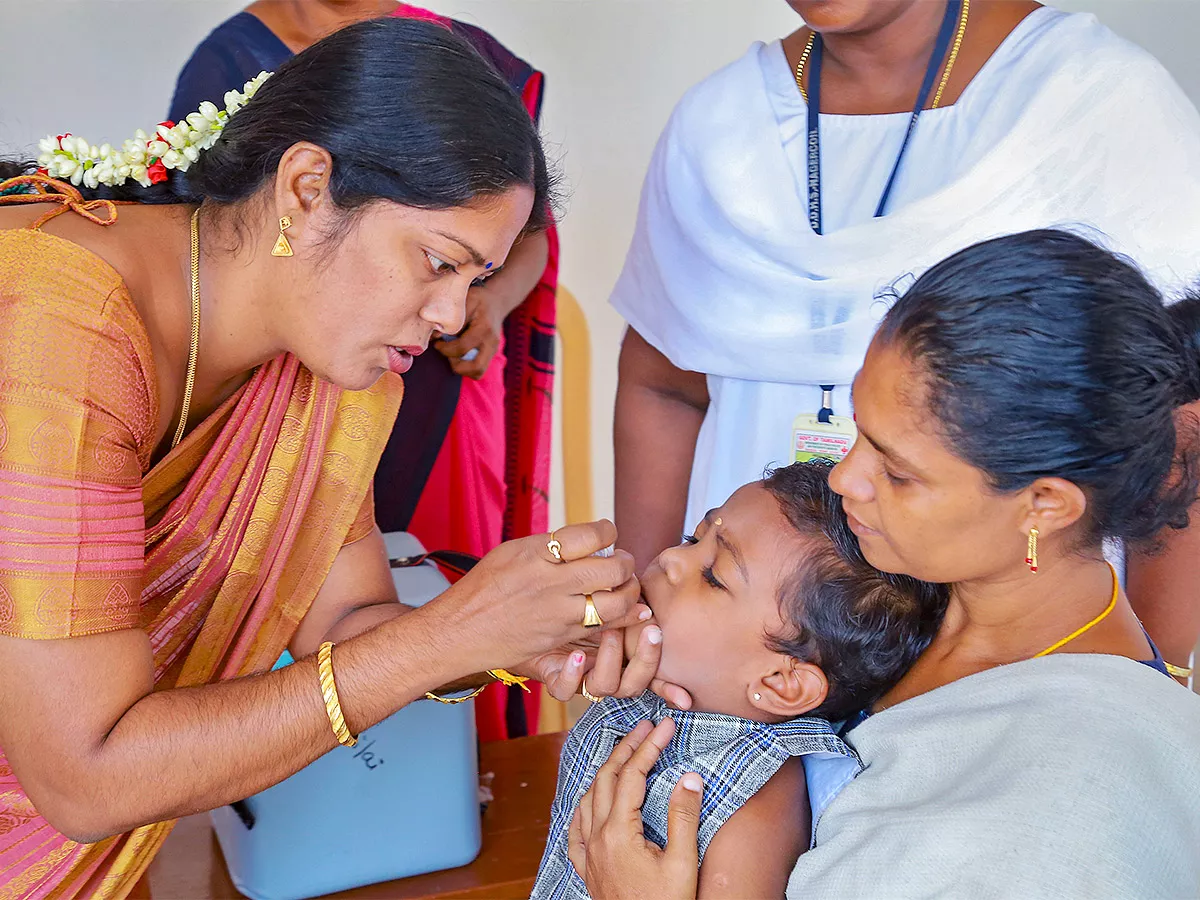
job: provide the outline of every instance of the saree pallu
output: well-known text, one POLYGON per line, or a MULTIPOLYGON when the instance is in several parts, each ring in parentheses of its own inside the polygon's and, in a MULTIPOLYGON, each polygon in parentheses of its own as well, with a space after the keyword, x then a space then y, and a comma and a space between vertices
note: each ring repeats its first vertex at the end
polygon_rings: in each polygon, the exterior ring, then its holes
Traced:
MULTIPOLYGON (((390 374, 367 391, 348 393, 317 379, 289 354, 256 369, 250 380, 161 461, 151 466, 159 403, 148 337, 120 277, 99 258, 69 241, 34 231, 0 231, 0 338, 7 349, 0 365, 0 635, 51 640, 139 626, 151 639, 156 690, 199 685, 270 670, 315 597, 340 548, 374 528, 370 481, 399 404, 403 384, 390 374)), ((69 840, 38 815, 5 757, 0 754, 0 898, 121 898, 130 892, 173 826, 168 821, 88 845, 69 840)))
MULTIPOLYGON (((558 235, 553 227, 548 230, 549 251, 546 269, 524 302, 506 318, 501 349, 479 382, 452 374, 447 362, 434 352, 417 359, 413 368, 444 370, 447 404, 454 411, 440 430, 430 429, 435 441, 426 466, 398 465, 404 452, 398 445, 407 439, 399 428, 385 452, 375 483, 383 530, 411 530, 426 547, 484 555, 502 541, 547 531, 554 365, 555 303, 559 255, 558 235), (395 499, 399 490, 413 499, 386 509, 384 499, 395 499), (421 484, 414 484, 413 473, 429 472, 421 484)), ((544 76, 480 28, 402 3, 394 14, 435 21, 463 37, 506 79, 536 123, 544 95, 544 76)), ((540 695, 494 684, 476 700, 476 723, 482 741, 521 736, 537 729, 540 695)), ((429 402, 434 395, 431 391, 421 402, 429 402)))

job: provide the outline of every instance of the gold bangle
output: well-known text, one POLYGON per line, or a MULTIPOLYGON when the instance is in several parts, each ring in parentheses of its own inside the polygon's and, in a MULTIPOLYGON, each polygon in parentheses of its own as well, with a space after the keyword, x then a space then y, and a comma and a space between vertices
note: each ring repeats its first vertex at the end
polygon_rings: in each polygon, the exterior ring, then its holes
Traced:
POLYGON ((1193 668, 1189 667, 1183 667, 1174 665, 1164 660, 1165 667, 1169 675, 1175 678, 1185 679, 1191 677, 1193 673, 1193 668))
MULTIPOLYGON (((485 672, 499 682, 509 686, 516 685, 528 694, 532 692, 525 684, 529 679, 525 677, 514 675, 503 669, 492 669, 485 672)), ((489 686, 485 684, 477 688, 470 693, 459 697, 444 697, 431 692, 425 692, 425 698, 446 704, 458 704, 477 697, 489 686)))
POLYGON ((355 747, 358 739, 350 733, 341 708, 336 686, 332 664, 332 642, 327 641, 320 645, 317 656, 320 687, 325 703, 328 717, 333 731, 339 743, 344 746, 355 747))
POLYGON ((460 697, 443 697, 431 692, 426 692, 424 696, 427 699, 433 700, 441 703, 453 705, 468 701, 477 697, 486 689, 487 685, 482 685, 470 693, 460 697))

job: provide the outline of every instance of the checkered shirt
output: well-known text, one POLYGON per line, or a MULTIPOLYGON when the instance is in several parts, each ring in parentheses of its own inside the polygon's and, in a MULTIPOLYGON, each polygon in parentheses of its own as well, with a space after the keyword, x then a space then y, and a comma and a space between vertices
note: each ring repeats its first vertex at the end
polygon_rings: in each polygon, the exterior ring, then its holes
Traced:
POLYGON ((578 802, 617 743, 640 721, 647 719, 657 723, 670 716, 676 723, 676 734, 650 773, 642 812, 645 836, 660 846, 666 845, 668 800, 680 776, 694 770, 705 779, 698 838, 701 860, 717 830, 792 757, 813 754, 845 756, 858 761, 853 751, 838 737, 833 727, 823 719, 802 717, 778 724, 766 724, 726 715, 670 709, 660 697, 648 691, 636 699, 609 698, 590 707, 569 734, 562 753, 548 841, 531 896, 532 900, 588 900, 587 889, 568 858, 568 830, 578 802))

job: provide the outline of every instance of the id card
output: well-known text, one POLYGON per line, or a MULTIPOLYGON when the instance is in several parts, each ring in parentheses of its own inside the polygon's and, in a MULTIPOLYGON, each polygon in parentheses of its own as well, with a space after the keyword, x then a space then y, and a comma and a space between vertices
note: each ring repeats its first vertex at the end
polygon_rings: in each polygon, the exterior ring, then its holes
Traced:
POLYGON ((828 423, 822 423, 816 413, 798 415, 793 422, 792 448, 793 452, 793 462, 806 462, 818 458, 839 462, 845 457, 853 445, 857 436, 857 428, 852 418, 834 415, 830 416, 828 423))

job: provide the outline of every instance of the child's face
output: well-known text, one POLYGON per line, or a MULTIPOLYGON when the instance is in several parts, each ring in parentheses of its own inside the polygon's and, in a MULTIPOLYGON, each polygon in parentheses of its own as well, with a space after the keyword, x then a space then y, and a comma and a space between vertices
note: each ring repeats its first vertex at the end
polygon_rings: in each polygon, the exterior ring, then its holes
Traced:
POLYGON ((688 689, 696 709, 765 720, 802 714, 807 709, 794 709, 798 691, 810 686, 812 673, 796 669, 815 668, 768 648, 766 637, 785 630, 780 607, 781 590, 803 560, 809 541, 788 522, 774 496, 759 482, 740 488, 723 506, 710 512, 695 531, 694 540, 664 551, 647 568, 641 578, 643 595, 664 635, 659 677, 688 689))

